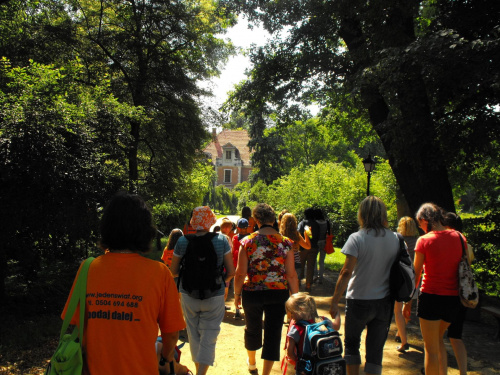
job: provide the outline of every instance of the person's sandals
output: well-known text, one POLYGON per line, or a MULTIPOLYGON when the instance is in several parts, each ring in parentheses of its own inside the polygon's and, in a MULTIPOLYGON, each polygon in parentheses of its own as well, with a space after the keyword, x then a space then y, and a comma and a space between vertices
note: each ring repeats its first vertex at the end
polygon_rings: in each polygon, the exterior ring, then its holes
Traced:
POLYGON ((258 375, 258 370, 256 364, 252 365, 250 365, 248 359, 247 360, 248 370, 251 375, 258 375))
POLYGON ((401 353, 406 353, 407 350, 409 350, 409 344, 407 343, 403 345, 397 347, 397 351, 401 353))

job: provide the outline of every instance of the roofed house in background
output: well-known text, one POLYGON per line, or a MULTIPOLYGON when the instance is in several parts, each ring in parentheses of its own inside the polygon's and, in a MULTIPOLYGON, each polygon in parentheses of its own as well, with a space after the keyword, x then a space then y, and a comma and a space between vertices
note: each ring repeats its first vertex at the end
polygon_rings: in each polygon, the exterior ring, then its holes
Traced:
POLYGON ((250 139, 247 130, 224 130, 217 135, 215 127, 212 131, 212 142, 203 150, 211 160, 217 175, 216 185, 223 185, 232 188, 240 182, 247 181, 252 170, 251 161, 251 154, 248 145, 250 139))

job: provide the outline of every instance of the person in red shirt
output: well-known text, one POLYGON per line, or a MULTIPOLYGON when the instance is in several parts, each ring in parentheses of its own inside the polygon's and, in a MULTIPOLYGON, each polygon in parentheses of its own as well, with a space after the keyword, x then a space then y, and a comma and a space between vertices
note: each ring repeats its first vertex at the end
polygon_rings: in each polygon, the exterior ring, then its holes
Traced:
MULTIPOLYGON (((447 374, 447 356, 443 338, 444 334, 451 322, 457 320, 461 305, 458 293, 458 267, 462 254, 461 234, 456 231, 449 230, 444 226, 443 209, 432 203, 425 203, 418 210, 416 216, 418 224, 426 234, 418 238, 415 250, 415 259, 414 264, 416 276, 416 285, 418 285, 423 271, 423 279, 418 298, 417 314, 419 318, 422 335, 424 341, 425 357, 425 375, 447 374)), ((408 315, 411 308, 409 304, 404 306, 404 314, 408 315)))

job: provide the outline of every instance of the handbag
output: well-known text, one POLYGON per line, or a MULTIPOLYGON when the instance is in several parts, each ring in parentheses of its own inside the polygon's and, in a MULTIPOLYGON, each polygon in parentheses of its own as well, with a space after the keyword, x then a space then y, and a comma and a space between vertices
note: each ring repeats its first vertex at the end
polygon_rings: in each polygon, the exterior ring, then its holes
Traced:
POLYGON ((477 285, 474 280, 473 273, 472 269, 468 261, 468 258, 463 239, 461 234, 458 232, 462 247, 462 257, 459 263, 458 269, 459 285, 459 296, 462 304, 466 307, 471 308, 475 308, 479 301, 479 293, 477 285))
POLYGON ((326 241, 325 245, 324 250, 326 254, 331 254, 335 252, 333 244, 333 238, 334 236, 330 234, 327 234, 326 237, 326 241))
POLYGON ((87 277, 90 264, 95 258, 91 257, 86 260, 82 266, 71 297, 64 319, 60 334, 59 344, 45 372, 45 375, 77 374, 81 374, 83 369, 82 342, 84 327, 85 304, 86 296, 87 277), (68 328, 71 320, 76 310, 78 303, 80 303, 80 309, 79 326, 75 326, 71 334, 65 334, 68 328))

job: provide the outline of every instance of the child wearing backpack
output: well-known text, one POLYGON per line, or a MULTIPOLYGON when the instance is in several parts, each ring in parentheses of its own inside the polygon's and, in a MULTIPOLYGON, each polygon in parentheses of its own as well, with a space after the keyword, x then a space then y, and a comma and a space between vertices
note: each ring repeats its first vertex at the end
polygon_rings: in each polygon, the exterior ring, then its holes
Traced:
MULTIPOLYGON (((306 353, 303 352, 305 341, 309 340, 311 336, 306 337, 307 326, 311 324, 326 322, 326 324, 318 324, 317 330, 324 333, 336 331, 340 328, 341 322, 340 312, 337 314, 333 322, 327 318, 318 316, 315 300, 309 294, 300 292, 291 295, 285 305, 287 312, 291 313, 292 320, 290 323, 285 349, 287 350, 286 357, 287 362, 295 366, 297 375, 308 374, 313 374, 314 369, 308 371, 301 369, 299 363, 306 353)), ((334 356, 338 357, 342 352, 340 347, 339 353, 334 356)), ((340 340, 338 339, 337 345, 341 345, 340 340)), ((286 365, 285 367, 284 374, 286 373, 286 365)), ((307 347, 310 343, 306 343, 307 347)), ((338 333, 335 335, 338 337, 338 333)))

